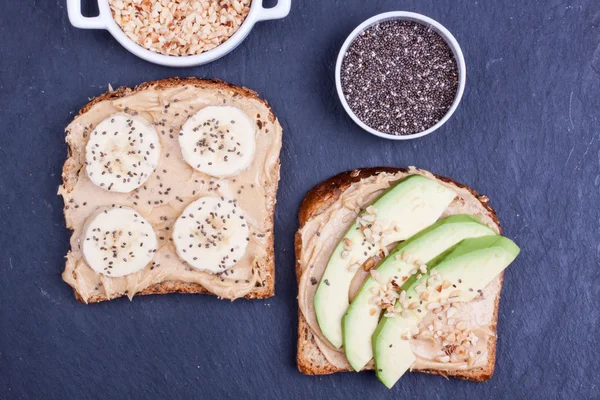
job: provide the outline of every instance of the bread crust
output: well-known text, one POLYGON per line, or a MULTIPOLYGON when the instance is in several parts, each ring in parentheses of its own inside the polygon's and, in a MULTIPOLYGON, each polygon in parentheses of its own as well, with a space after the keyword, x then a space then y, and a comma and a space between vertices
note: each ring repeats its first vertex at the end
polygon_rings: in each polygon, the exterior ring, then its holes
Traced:
MULTIPOLYGON (((303 272, 300 263, 302 248, 302 240, 300 231, 306 222, 338 199, 343 192, 352 184, 368 177, 382 173, 408 172, 406 168, 374 167, 343 172, 317 185, 307 193, 299 208, 298 214, 299 222, 299 228, 295 235, 294 245, 296 257, 296 278, 299 283, 303 272)), ((308 324, 303 314, 299 311, 297 353, 297 365, 300 372, 309 375, 322 375, 340 372, 349 372, 354 370, 348 369, 341 369, 328 362, 318 347, 308 324)), ((488 343, 488 364, 484 367, 467 370, 434 370, 428 369, 415 371, 480 382, 489 380, 492 376, 494 371, 496 354, 496 337, 492 336, 488 343)), ((501 232, 500 223, 495 211, 488 203, 489 199, 463 184, 456 182, 449 178, 433 174, 437 179, 467 190, 479 200, 501 232)), ((500 290, 495 300, 493 323, 489 326, 494 333, 497 325, 500 296, 500 290)), ((500 277, 502 286, 503 273, 500 277)))
MULTIPOLYGON (((202 79, 194 77, 181 78, 174 77, 165 79, 146 82, 133 88, 122 86, 117 89, 107 92, 92 99, 80 110, 75 119, 89 111, 95 105, 104 101, 109 101, 128 96, 153 87, 163 89, 187 85, 193 85, 197 87, 213 89, 224 89, 232 91, 236 95, 257 100, 264 104, 269 111, 269 121, 276 123, 276 118, 270 106, 266 100, 260 98, 257 93, 247 88, 230 84, 217 79, 202 79)), ((280 164, 279 159, 272 172, 272 176, 274 184, 267 188, 266 200, 268 205, 268 226, 272 227, 267 247, 268 256, 265 264, 259 267, 265 277, 264 281, 258 282, 255 288, 243 297, 247 299, 264 299, 274 296, 275 290, 274 223, 274 215, 277 189, 280 176, 280 164)), ((135 295, 143 295, 176 293, 199 294, 213 294, 201 284, 176 281, 164 281, 149 286, 135 295)), ((62 170, 63 188, 68 193, 75 187, 76 180, 72 178, 79 175, 79 168, 75 169, 76 165, 71 160, 73 156, 73 150, 68 143, 68 156, 62 170)), ((127 295, 124 293, 116 293, 110 296, 94 295, 85 301, 74 287, 74 294, 77 300, 83 303, 95 303, 110 300, 127 295)))

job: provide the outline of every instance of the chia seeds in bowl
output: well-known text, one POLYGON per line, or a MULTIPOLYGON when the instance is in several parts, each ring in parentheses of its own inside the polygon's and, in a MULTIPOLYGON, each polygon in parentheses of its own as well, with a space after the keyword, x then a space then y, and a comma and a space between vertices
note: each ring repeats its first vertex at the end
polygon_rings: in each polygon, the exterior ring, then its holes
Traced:
POLYGON ((359 26, 347 40, 338 59, 336 78, 342 102, 353 119, 365 129, 379 136, 398 139, 405 139, 422 136, 435 130, 448 119, 460 101, 464 87, 464 61, 458 45, 450 33, 434 21, 418 14, 398 12, 376 16, 359 26), (388 14, 404 14, 396 18, 390 18, 388 14))

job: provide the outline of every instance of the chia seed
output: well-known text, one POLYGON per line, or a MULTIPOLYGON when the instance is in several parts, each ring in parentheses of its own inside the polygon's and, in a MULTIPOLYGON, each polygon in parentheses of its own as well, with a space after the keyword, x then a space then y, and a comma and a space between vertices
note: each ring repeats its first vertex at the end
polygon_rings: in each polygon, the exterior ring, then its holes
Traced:
POLYGON ((450 109, 458 89, 458 67, 451 49, 440 35, 423 24, 399 20, 391 20, 382 22, 368 28, 356 37, 349 47, 342 62, 341 71, 341 82, 344 95, 351 109, 360 120, 370 127, 379 131, 395 135, 408 135, 424 131, 437 123, 450 109))

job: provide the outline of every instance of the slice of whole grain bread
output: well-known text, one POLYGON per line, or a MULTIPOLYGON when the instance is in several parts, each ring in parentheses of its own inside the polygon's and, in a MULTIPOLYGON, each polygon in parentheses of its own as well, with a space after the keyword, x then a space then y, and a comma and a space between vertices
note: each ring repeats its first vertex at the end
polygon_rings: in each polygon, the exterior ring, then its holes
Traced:
MULTIPOLYGON (((295 245, 296 261, 300 260, 302 252, 302 242, 300 230, 308 220, 339 198, 342 193, 352 184, 370 176, 382 173, 395 173, 400 171, 407 172, 407 170, 387 167, 375 167, 341 173, 319 184, 307 193, 298 210, 299 224, 299 229, 295 236, 295 245)), ((315 338, 302 312, 299 310, 297 353, 297 365, 300 372, 309 375, 320 375, 353 371, 352 369, 341 369, 330 363, 325 357, 316 343, 315 338)), ((492 336, 488 342, 488 363, 484 367, 474 368, 466 370, 444 370, 440 369, 412 370, 415 371, 475 381, 486 381, 490 379, 494 371, 496 350, 496 336, 492 336)), ((465 188, 479 200, 501 233, 500 224, 494 209, 487 204, 488 198, 479 194, 465 185, 455 182, 448 178, 435 175, 437 179, 451 184, 459 188, 465 188)), ((493 316, 493 321, 489 327, 492 332, 496 332, 500 294, 500 289, 495 296, 493 316)), ((299 262, 296 262, 296 276, 299 283, 303 271, 299 262)), ((502 284, 502 274, 500 278, 502 284)))
MULTIPOLYGON (((163 89, 188 85, 202 88, 227 90, 235 96, 240 96, 257 100, 263 103, 269 111, 268 120, 278 124, 275 116, 266 100, 259 98, 257 93, 244 87, 235 86, 216 79, 201 79, 193 77, 183 78, 174 77, 166 79, 147 82, 139 85, 134 88, 122 87, 108 92, 94 98, 80 110, 77 116, 83 115, 99 102, 108 101, 132 95, 150 88, 163 89)), ((271 185, 265 188, 265 200, 267 204, 268 219, 266 225, 270 234, 267 245, 268 256, 264 264, 259 265, 259 273, 264 279, 256 283, 255 288, 243 297, 249 299, 262 299, 274 296, 275 292, 274 229, 274 213, 279 177, 279 160, 271 172, 271 185)), ((212 294, 212 292, 198 283, 174 281, 164 281, 149 286, 135 294, 140 295, 177 293, 200 294, 212 294)), ((76 149, 68 145, 68 157, 63 167, 62 176, 63 180, 62 189, 68 194, 75 186, 84 166, 79 161, 79 154, 75 154, 76 149)), ((126 295, 126 293, 115 293, 109 297, 101 295, 94 295, 85 301, 74 287, 74 295, 80 302, 93 303, 115 299, 126 295)))

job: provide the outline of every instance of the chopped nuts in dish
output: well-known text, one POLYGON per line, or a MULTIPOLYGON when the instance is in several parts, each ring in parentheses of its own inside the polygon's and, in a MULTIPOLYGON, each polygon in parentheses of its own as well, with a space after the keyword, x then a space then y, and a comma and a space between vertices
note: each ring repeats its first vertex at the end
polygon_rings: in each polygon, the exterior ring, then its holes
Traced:
POLYGON ((156 53, 175 56, 196 55, 217 47, 233 35, 241 25, 249 13, 251 0, 109 0, 110 5, 114 19, 128 37, 141 46, 156 53))

